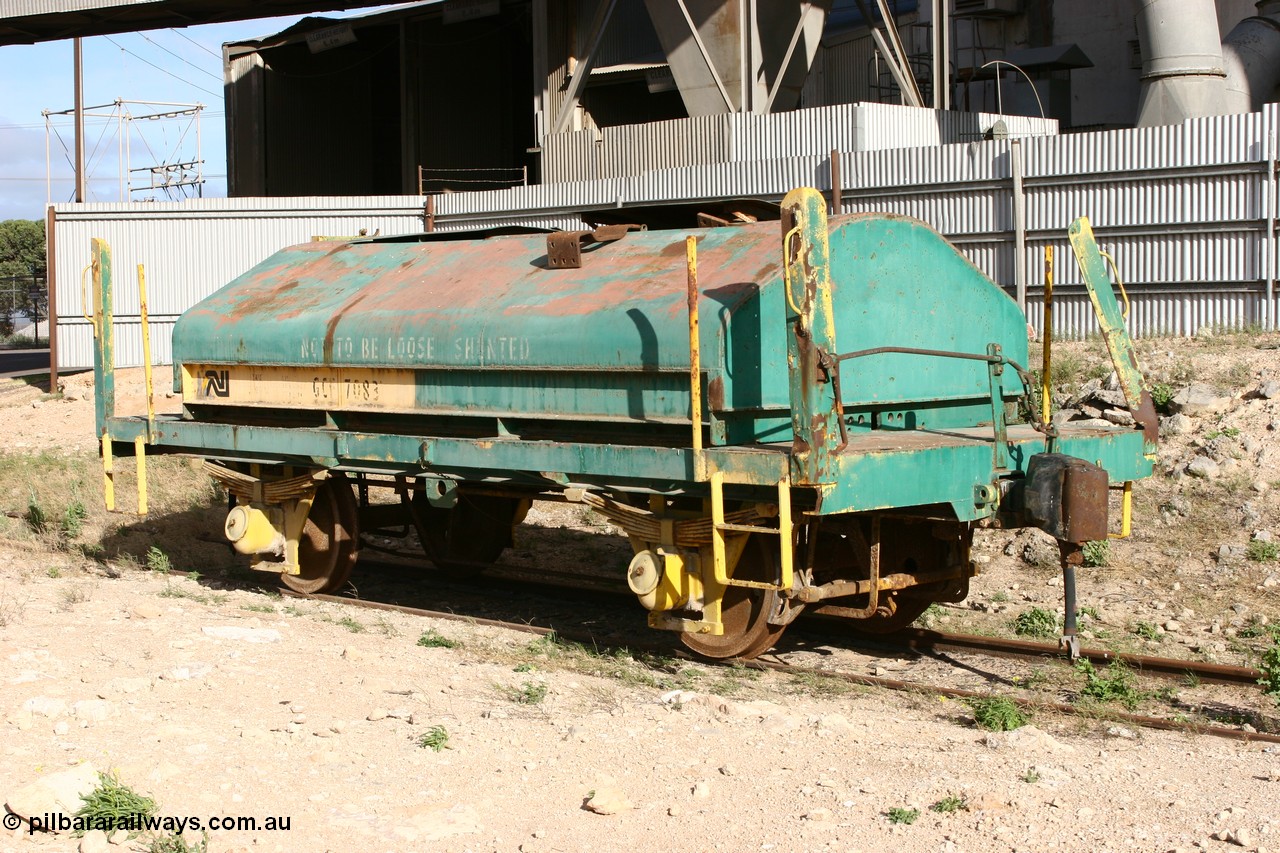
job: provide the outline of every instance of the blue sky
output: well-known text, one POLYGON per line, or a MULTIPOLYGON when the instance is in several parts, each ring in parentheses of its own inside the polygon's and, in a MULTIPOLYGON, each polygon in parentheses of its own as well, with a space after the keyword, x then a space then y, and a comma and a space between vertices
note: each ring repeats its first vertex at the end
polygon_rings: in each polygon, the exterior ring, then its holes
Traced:
MULTIPOLYGON (((299 20, 299 16, 290 16, 84 39, 85 107, 123 100, 205 104, 200 126, 206 198, 226 195, 225 118, 222 92, 221 43, 272 34, 299 20)), ((61 110, 73 107, 73 42, 67 40, 40 44, 0 47, 0 220, 14 218, 43 219, 46 200, 46 134, 42 110, 61 110)), ((195 159, 195 128, 186 120, 134 122, 129 142, 132 167, 150 166, 175 154, 183 160, 195 159)), ((120 197, 118 129, 113 119, 86 119, 86 159, 91 161, 89 195, 91 201, 117 201, 120 197)), ((53 202, 72 200, 74 139, 71 116, 53 117, 60 135, 49 134, 53 202)), ((128 105, 134 116, 163 110, 142 105, 128 105)), ((134 200, 146 199, 151 193, 134 192, 134 200)), ((145 174, 134 181, 149 182, 145 174)))

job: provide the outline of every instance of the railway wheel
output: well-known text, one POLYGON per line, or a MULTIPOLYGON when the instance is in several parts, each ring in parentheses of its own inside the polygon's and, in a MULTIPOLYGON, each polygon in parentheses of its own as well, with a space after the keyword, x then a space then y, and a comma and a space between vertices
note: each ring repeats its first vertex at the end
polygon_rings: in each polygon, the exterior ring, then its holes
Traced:
MULTIPOLYGON (((752 659, 774 646, 785 630, 785 625, 773 625, 768 622, 769 616, 780 608, 782 603, 779 593, 775 590, 731 586, 723 593, 722 612, 723 634, 718 636, 686 632, 681 634, 681 640, 688 649, 704 657, 717 660, 735 658, 752 659)), ((772 581, 778 577, 778 558, 776 538, 752 533, 734 572, 734 577, 745 580, 772 581)))
POLYGON ((414 497, 413 515, 424 552, 436 567, 451 573, 470 573, 481 570, 495 562, 506 548, 512 546, 514 525, 522 519, 522 500, 498 496, 460 494, 456 505, 451 509, 434 508, 421 493, 414 497))
POLYGON ((357 504, 351 487, 345 475, 334 472, 318 486, 299 541, 299 557, 300 573, 296 575, 282 574, 285 585, 296 592, 310 594, 335 592, 347 583, 358 554, 358 535, 357 504))

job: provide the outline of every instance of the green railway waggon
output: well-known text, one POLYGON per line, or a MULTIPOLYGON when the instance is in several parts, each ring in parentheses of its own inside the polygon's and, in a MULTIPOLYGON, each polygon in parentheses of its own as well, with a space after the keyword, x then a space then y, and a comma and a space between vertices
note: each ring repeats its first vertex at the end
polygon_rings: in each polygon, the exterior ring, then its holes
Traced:
POLYGON ((626 532, 635 556, 618 568, 655 628, 676 631, 691 650, 712 658, 751 657, 768 650, 805 610, 844 616, 865 632, 891 631, 911 623, 933 602, 962 600, 975 570, 969 548, 977 527, 1039 527, 1059 540, 1068 595, 1066 643, 1073 643, 1074 579, 1082 545, 1128 525, 1128 484, 1151 473, 1156 419, 1088 222, 1073 225, 1071 238, 1136 426, 1048 424, 1028 362, 1028 325, 1018 305, 925 223, 879 213, 829 217, 821 193, 799 188, 783 199, 779 221, 671 231, 610 224, 591 231, 327 241, 285 248, 185 312, 173 331, 174 386, 183 403, 180 415, 116 415, 113 394, 109 247, 95 240, 94 277, 98 429, 105 457, 170 453, 198 456, 231 497, 225 532, 237 551, 299 592, 336 591, 358 567, 362 532, 398 523, 415 531, 430 562, 466 577, 498 560, 533 500, 580 502, 626 532), (1108 517, 1112 494, 1123 508, 1122 523, 1108 517), (390 489, 389 499, 368 500, 369 488, 390 489))

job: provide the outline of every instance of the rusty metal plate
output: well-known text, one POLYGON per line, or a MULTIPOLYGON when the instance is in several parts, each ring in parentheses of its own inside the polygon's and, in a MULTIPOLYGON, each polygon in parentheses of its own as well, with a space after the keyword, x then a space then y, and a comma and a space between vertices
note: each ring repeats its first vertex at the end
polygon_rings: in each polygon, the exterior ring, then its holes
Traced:
POLYGON ((411 370, 389 369, 223 365, 183 365, 183 402, 189 404, 205 404, 334 410, 413 410, 416 398, 415 372, 411 370))
POLYGON ((582 248, 583 240, 590 235, 591 231, 563 231, 550 234, 547 238, 547 263, 549 268, 556 269, 577 269, 582 267, 582 248))

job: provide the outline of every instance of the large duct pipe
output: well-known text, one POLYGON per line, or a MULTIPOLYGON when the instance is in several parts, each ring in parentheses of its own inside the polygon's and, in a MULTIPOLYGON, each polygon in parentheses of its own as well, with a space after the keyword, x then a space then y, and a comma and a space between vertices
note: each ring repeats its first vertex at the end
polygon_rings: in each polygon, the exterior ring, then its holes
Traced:
POLYGON ((1280 82, 1280 0, 1262 0, 1256 4, 1258 16, 1245 19, 1232 30, 1222 44, 1226 80, 1225 113, 1242 113, 1256 111, 1269 100, 1280 82))
POLYGON ((1138 127, 1178 123, 1188 118, 1222 114, 1225 110, 1224 99, 1225 75, 1222 48, 1214 0, 1135 0, 1138 6, 1138 32, 1144 60, 1139 103, 1138 127))

